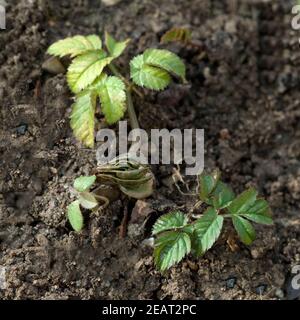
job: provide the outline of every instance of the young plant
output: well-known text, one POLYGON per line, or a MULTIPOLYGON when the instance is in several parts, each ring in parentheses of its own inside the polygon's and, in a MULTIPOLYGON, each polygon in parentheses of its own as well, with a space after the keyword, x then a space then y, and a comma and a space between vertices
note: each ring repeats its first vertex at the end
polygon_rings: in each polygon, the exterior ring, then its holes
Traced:
POLYGON ((129 43, 129 39, 119 42, 106 32, 105 35, 105 48, 103 48, 101 39, 97 35, 81 36, 75 36, 61 40, 51 45, 48 50, 49 54, 59 57, 69 56, 72 60, 67 72, 67 81, 71 91, 75 94, 75 102, 72 107, 71 117, 71 126, 76 137, 79 140, 89 147, 94 147, 95 115, 98 98, 101 104, 101 110, 108 124, 113 124, 119 121, 124 115, 127 108, 131 124, 132 129, 139 128, 136 114, 133 106, 131 94, 132 91, 139 93, 136 86, 157 90, 165 89, 171 83, 171 74, 185 82, 185 65, 178 56, 168 50, 158 49, 148 49, 143 53, 133 58, 130 63, 130 77, 132 82, 121 75, 114 62, 123 52, 129 43), (108 75, 109 71, 113 75, 108 75))
POLYGON ((204 46, 201 42, 193 41, 192 36, 192 31, 186 28, 178 27, 174 27, 163 34, 160 41, 162 44, 175 43, 181 44, 184 47, 193 47, 197 49, 203 50, 204 46))
POLYGON ((102 202, 101 208, 105 207, 109 204, 110 200, 106 194, 101 194, 104 185, 111 188, 117 188, 127 196, 137 199, 145 198, 151 195, 153 191, 154 177, 149 167, 138 163, 134 158, 130 158, 127 154, 116 158, 107 164, 100 166, 95 170, 95 174, 91 176, 81 176, 74 180, 74 188, 77 195, 77 200, 73 201, 68 207, 68 219, 72 227, 75 231, 80 232, 84 225, 84 219, 80 207, 90 210, 96 210, 102 202))
POLYGON ((160 217, 154 225, 152 235, 156 236, 154 254, 155 264, 160 271, 165 271, 175 264, 181 261, 184 257, 190 253, 196 256, 201 256, 212 247, 219 237, 223 226, 224 219, 231 219, 234 227, 239 237, 244 244, 249 245, 255 240, 256 234, 251 222, 268 225, 273 223, 270 213, 270 209, 267 201, 258 197, 258 193, 254 188, 250 188, 236 197, 230 187, 221 181, 219 171, 212 174, 204 174, 200 176, 200 204, 204 204, 206 208, 200 218, 191 222, 187 215, 179 211, 169 213, 160 217))
POLYGON ((185 28, 174 27, 166 32, 161 38, 161 43, 179 42, 185 45, 190 43, 192 39, 192 33, 189 29, 185 28))

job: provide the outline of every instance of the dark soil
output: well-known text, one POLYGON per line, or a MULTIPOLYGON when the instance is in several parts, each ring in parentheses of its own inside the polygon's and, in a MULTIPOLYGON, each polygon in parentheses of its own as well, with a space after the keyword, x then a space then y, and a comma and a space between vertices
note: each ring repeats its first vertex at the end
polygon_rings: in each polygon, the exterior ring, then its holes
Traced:
POLYGON ((299 33, 292 31, 290 24, 292 1, 234 0, 168 0, 120 1, 111 7, 94 0, 55 1, 38 0, 26 1, 9 1, 7 9, 7 31, 0 31, 0 104, 1 108, 0 177, 1 206, 0 227, 0 264, 7 268, 7 289, 0 291, 1 299, 256 299, 288 299, 295 298, 288 289, 291 266, 300 263, 300 98, 299 94, 300 66, 299 33), (176 84, 167 95, 148 93, 146 101, 137 101, 141 126, 145 128, 204 128, 206 139, 206 169, 220 167, 224 178, 238 192, 253 184, 270 202, 274 213, 275 227, 257 227, 258 240, 249 248, 236 241, 234 247, 228 239, 231 231, 230 226, 217 244, 201 259, 189 258, 162 276, 153 266, 152 249, 140 243, 149 236, 149 227, 158 216, 174 207, 187 212, 197 199, 183 195, 166 183, 173 167, 163 166, 154 168, 157 178, 157 187, 154 195, 146 201, 152 212, 146 224, 144 216, 136 217, 129 223, 126 238, 120 239, 119 227, 126 209, 131 214, 134 203, 122 198, 111 204, 103 215, 86 216, 86 227, 82 235, 74 234, 66 220, 66 207, 73 196, 70 187, 74 178, 81 174, 89 174, 96 162, 94 151, 82 148, 73 138, 68 119, 72 99, 63 74, 53 75, 40 68, 48 58, 45 53, 48 46, 58 39, 77 34, 103 33, 105 28, 120 39, 129 37, 133 39, 129 49, 119 63, 123 65, 134 55, 149 47, 157 47, 161 35, 173 26, 186 26, 193 30, 193 39, 204 48, 170 46, 186 61, 190 88, 174 98, 173 92, 182 90, 176 84))

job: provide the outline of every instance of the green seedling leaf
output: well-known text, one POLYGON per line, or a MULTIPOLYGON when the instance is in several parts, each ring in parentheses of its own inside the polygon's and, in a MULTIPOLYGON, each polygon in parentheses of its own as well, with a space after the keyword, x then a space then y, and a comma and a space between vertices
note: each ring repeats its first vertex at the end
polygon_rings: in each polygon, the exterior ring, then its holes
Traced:
POLYGON ((98 36, 94 35, 90 35, 86 37, 78 35, 76 36, 57 41, 49 47, 47 53, 55 56, 62 57, 68 55, 72 58, 85 53, 95 50, 99 50, 102 48, 102 44, 101 40, 98 36))
POLYGON ((144 63, 144 55, 140 55, 133 59, 130 63, 130 72, 133 82, 142 87, 154 90, 162 90, 166 88, 169 84, 171 82, 171 78, 168 72, 160 68, 155 67, 148 65, 144 63))
POLYGON ((274 224, 270 213, 270 209, 267 201, 263 199, 259 199, 255 201, 255 203, 244 213, 242 213, 242 216, 247 219, 260 224, 270 225, 274 224))
POLYGON ((183 28, 177 28, 175 27, 166 32, 161 38, 161 43, 178 42, 185 44, 191 41, 191 37, 192 33, 189 29, 183 28))
POLYGON ((76 97, 76 101, 72 106, 72 110, 70 118, 70 124, 74 134, 76 138, 88 147, 93 148, 94 146, 94 136, 95 118, 96 96, 93 92, 88 91, 84 91, 76 97))
POLYGON ((183 213, 179 211, 175 211, 164 215, 159 218, 154 225, 152 230, 152 234, 155 235, 159 233, 167 231, 172 230, 186 226, 188 222, 188 220, 187 216, 183 213))
POLYGON ((81 192, 78 197, 78 199, 80 203, 81 206, 86 209, 92 209, 98 206, 98 202, 93 194, 89 192, 81 192))
POLYGON ((72 92, 77 93, 86 88, 94 82, 96 78, 100 76, 105 66, 107 66, 113 59, 113 57, 106 57, 106 53, 100 49, 95 51, 91 51, 81 55, 75 58, 69 67, 67 74, 67 80, 70 88, 72 92))
POLYGON ((185 81, 185 66, 181 59, 175 54, 174 53, 167 50, 159 49, 147 49, 144 53, 143 55, 145 64, 160 68, 167 71, 168 72, 177 76, 183 80, 181 81, 185 81))
POLYGON ((96 180, 96 176, 94 175, 90 176, 81 176, 75 179, 74 183, 74 187, 77 191, 82 192, 88 191, 93 184, 94 184, 96 180))
POLYGON ((240 216, 234 215, 232 215, 232 218, 233 224, 241 240, 244 244, 249 245, 255 240, 256 236, 255 230, 254 229, 251 223, 247 221, 247 220, 240 216))
POLYGON ((123 117, 126 110, 126 102, 125 85, 121 79, 117 77, 113 76, 109 76, 104 80, 102 84, 99 88, 98 92, 101 101, 102 111, 108 124, 112 124, 117 122, 123 117))
POLYGON ((79 205, 79 201, 77 200, 73 202, 68 206, 67 213, 68 219, 72 227, 75 231, 79 232, 82 230, 83 226, 83 218, 79 205))
POLYGON ((119 187, 122 192, 126 195, 132 198, 137 199, 144 199, 152 195, 153 191, 154 179, 152 176, 150 179, 145 182, 141 184, 131 185, 133 186, 122 185, 122 183, 119 184, 119 187))
POLYGON ((130 41, 130 39, 120 42, 116 41, 107 31, 105 34, 105 44, 108 50, 108 51, 112 57, 116 58, 120 56, 126 48, 128 44, 130 41))
POLYGON ((191 250, 191 242, 190 238, 188 234, 183 232, 170 231, 165 233, 164 233, 156 239, 155 243, 154 256, 155 263, 157 267, 160 271, 164 271, 168 269, 175 264, 181 261, 191 250))
POLYGON ((213 193, 212 198, 212 203, 215 209, 222 209, 228 206, 234 198, 235 196, 231 188, 229 187, 224 183, 220 181, 217 184, 217 186, 213 193))
POLYGON ((215 189, 219 180, 220 173, 217 171, 212 174, 203 174, 199 177, 200 189, 200 200, 209 204, 211 204, 211 201, 209 201, 209 198, 211 194, 215 189))
POLYGON ((256 200, 257 195, 257 191, 253 188, 250 188, 242 193, 233 200, 228 207, 229 210, 231 214, 238 214, 246 212, 254 203, 256 200))
POLYGON ((224 219, 222 216, 218 215, 216 210, 212 208, 208 208, 200 219, 198 219, 194 225, 193 248, 198 256, 203 255, 207 250, 211 248, 218 238, 222 229, 224 219))

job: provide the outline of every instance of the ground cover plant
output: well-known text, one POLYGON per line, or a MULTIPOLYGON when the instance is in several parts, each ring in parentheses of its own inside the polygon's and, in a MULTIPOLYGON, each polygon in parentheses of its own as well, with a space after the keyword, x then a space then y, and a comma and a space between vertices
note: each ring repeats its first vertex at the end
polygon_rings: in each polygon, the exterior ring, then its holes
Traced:
MULTIPOLYGON (((148 49, 141 54, 133 58, 130 63, 130 76, 131 82, 123 76, 113 62, 117 58, 122 54, 130 40, 119 42, 106 32, 105 37, 105 44, 106 50, 103 49, 101 39, 96 35, 70 37, 52 44, 48 49, 48 53, 59 57, 69 56, 73 59, 68 69, 67 78, 70 90, 75 94, 75 102, 72 107, 71 120, 71 126, 76 137, 88 147, 94 147, 95 113, 98 99, 100 99, 101 110, 108 124, 114 124, 123 118, 127 108, 132 128, 139 128, 138 122, 131 96, 132 91, 140 94, 135 85, 154 90, 163 90, 171 83, 171 74, 186 82, 185 65, 179 57, 170 51, 162 49, 148 49), (106 67, 114 75, 108 75, 105 71, 106 67)), ((231 219, 235 229, 243 244, 250 245, 256 237, 254 229, 250 221, 271 226, 272 220, 268 203, 262 199, 257 199, 257 192, 253 187, 236 196, 229 186, 220 181, 220 174, 217 170, 213 175, 202 174, 198 177, 200 189, 198 205, 204 203, 207 207, 201 217, 191 223, 188 216, 179 211, 169 213, 160 217, 154 225, 152 234, 156 236, 154 254, 156 267, 163 272, 180 261, 190 252, 199 257, 212 247, 220 235, 225 217, 231 219)), ((148 166, 139 164, 136 160, 130 159, 130 155, 123 155, 97 168, 97 174, 90 176, 81 176, 74 181, 74 188, 78 198, 68 206, 68 218, 74 230, 80 232, 84 225, 83 215, 80 207, 90 210, 98 210, 101 202, 104 209, 109 203, 109 198, 96 193, 99 189, 94 184, 100 185, 104 183, 118 187, 125 195, 137 199, 144 199, 152 194, 155 177, 148 166)), ((162 43, 177 42, 184 44, 191 43, 191 34, 188 29, 175 28, 162 35, 162 43)))
POLYGON ((94 137, 95 115, 97 98, 100 98, 101 104, 101 110, 108 124, 113 124, 122 119, 127 108, 132 128, 138 128, 139 126, 132 102, 131 91, 138 92, 135 85, 154 90, 163 90, 171 83, 171 74, 185 81, 185 65, 178 56, 168 50, 158 49, 147 49, 141 54, 133 58, 130 62, 130 74, 131 82, 121 75, 113 61, 119 57, 126 48, 129 40, 119 42, 106 32, 105 35, 105 43, 106 51, 102 46, 102 41, 97 35, 83 36, 76 36, 59 41, 51 45, 48 50, 49 54, 60 57, 69 56, 74 59, 68 68, 67 79, 70 89, 75 95, 75 103, 72 108, 71 121, 71 126, 75 136, 87 146, 94 147, 94 137), (103 70, 107 67, 113 75, 109 75, 103 70))
MULTIPOLYGON (((121 1, 108 7, 101 1, 7 0, 6 15, 7 29, 0 31, 0 103, 1 107, 0 228, 0 265, 6 267, 7 290, 0 290, 0 299, 143 299, 258 300, 299 299, 299 292, 291 289, 292 266, 299 265, 300 231, 299 172, 299 87, 300 71, 299 30, 292 30, 291 23, 295 16, 291 11, 295 1, 278 0, 268 1, 171 0, 164 6, 160 0, 142 1, 121 1), (130 44, 120 57, 113 61, 123 74, 129 76, 131 58, 150 48, 165 48, 177 54, 186 64, 187 86, 176 80, 162 92, 151 91, 137 86, 132 95, 141 128, 147 131, 152 128, 167 129, 203 128, 205 132, 205 169, 210 172, 218 167, 222 173, 222 180, 230 185, 237 195, 252 186, 268 201, 272 209, 273 226, 253 224, 258 238, 249 246, 240 242, 229 217, 224 219, 223 230, 215 245, 200 258, 194 257, 191 253, 181 262, 162 274, 156 270, 152 254, 154 240, 151 231, 155 221, 165 214, 177 211, 183 212, 191 223, 199 219, 206 208, 205 204, 189 213, 199 198, 195 195, 187 196, 179 192, 172 180, 173 165, 151 165, 155 178, 154 193, 148 198, 137 200, 124 196, 117 185, 113 192, 110 185, 103 187, 111 197, 110 204, 101 212, 92 212, 81 207, 84 219, 84 227, 79 233, 73 232, 66 216, 66 208, 76 197, 73 185, 75 177, 96 175, 97 161, 95 154, 100 142, 96 140, 94 149, 84 148, 80 142, 76 143, 69 121, 73 95, 69 90, 65 75, 70 59, 50 57, 46 54, 47 48, 58 40, 75 35, 104 34, 105 29, 118 40, 132 38, 130 44), (192 41, 200 47, 173 42, 160 43, 161 35, 174 26, 192 30, 192 41)), ((99 104, 97 104, 95 131, 107 126, 99 104)), ((181 165, 181 173, 186 185, 195 194, 196 177, 187 177, 181 165)), ((117 123, 109 128, 117 134, 119 127, 117 123)), ((187 192, 185 185, 178 181, 182 191, 187 192)), ((90 191, 98 187, 97 180, 90 191)), ((100 207, 106 203, 98 199, 100 207)))
POLYGON ((204 174, 199 177, 200 183, 199 201, 196 206, 204 204, 205 208, 200 218, 191 222, 189 216, 179 211, 169 213, 159 218, 153 227, 152 234, 156 236, 154 254, 156 266, 162 271, 164 271, 180 261, 189 253, 199 257, 212 247, 219 237, 223 227, 224 219, 231 219, 238 236, 245 245, 249 245, 255 240, 256 236, 255 230, 250 221, 260 224, 272 225, 273 223, 270 213, 270 209, 266 200, 257 197, 258 193, 253 187, 236 196, 230 187, 220 180, 220 174, 217 170, 214 174, 204 174))

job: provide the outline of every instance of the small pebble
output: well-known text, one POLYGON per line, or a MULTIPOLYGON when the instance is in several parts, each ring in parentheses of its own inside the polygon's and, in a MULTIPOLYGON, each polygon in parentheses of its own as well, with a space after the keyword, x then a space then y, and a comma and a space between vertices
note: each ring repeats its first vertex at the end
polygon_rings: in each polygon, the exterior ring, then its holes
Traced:
POLYGON ((264 285, 259 285, 256 289, 256 293, 259 295, 263 295, 266 290, 267 286, 268 285, 266 285, 262 284, 264 285))
POLYGON ((275 296, 281 299, 285 298, 284 297, 284 293, 283 290, 279 289, 276 289, 275 295, 277 295, 275 296))
POLYGON ((42 64, 42 69, 52 74, 56 74, 65 73, 65 68, 62 64, 59 59, 55 57, 52 57, 48 59, 42 64))
POLYGON ((121 0, 102 0, 101 2, 106 6, 113 6, 119 3, 121 0))
POLYGON ((236 281, 237 279, 234 277, 227 279, 226 282, 226 287, 229 289, 233 289, 235 287, 236 281))
POLYGON ((27 124, 23 124, 19 125, 17 128, 16 126, 16 130, 17 134, 22 135, 24 135, 26 132, 28 127, 27 124))

